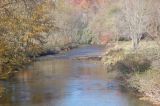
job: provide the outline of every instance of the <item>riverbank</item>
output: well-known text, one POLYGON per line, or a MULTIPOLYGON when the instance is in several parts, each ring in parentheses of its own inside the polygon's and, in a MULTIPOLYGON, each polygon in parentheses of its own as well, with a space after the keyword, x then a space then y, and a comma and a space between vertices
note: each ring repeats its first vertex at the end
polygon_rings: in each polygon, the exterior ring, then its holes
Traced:
MULTIPOLYGON (((0 80, 8 80, 15 76, 16 73, 24 69, 29 65, 37 58, 42 56, 51 55, 55 55, 60 53, 65 52, 78 47, 78 45, 76 44, 72 45, 74 44, 70 45, 72 44, 67 44, 69 45, 66 45, 62 47, 53 48, 51 51, 51 49, 49 50, 50 49, 45 49, 40 52, 39 53, 39 54, 34 57, 28 57, 26 56, 22 58, 21 56, 13 57, 12 58, 8 57, 4 57, 5 59, 8 58, 6 59, 16 60, 14 61, 10 61, 9 63, 2 65, 4 64, 0 64, 0 80), (60 49, 57 49, 58 48, 60 49)), ((4 86, 2 86, 4 85, 0 83, 0 98, 1 98, 6 90, 4 86)), ((19 53, 22 54, 24 53, 19 53)))
POLYGON ((86 106, 84 105, 91 106, 126 106, 130 105, 135 106, 153 106, 147 102, 141 101, 136 98, 136 96, 130 94, 124 89, 122 89, 117 80, 110 78, 104 66, 101 61, 85 60, 86 59, 79 60, 75 60, 74 57, 89 56, 96 56, 104 52, 104 46, 90 45, 92 46, 86 46, 77 48, 62 54, 59 54, 55 56, 47 55, 49 56, 41 57, 39 58, 26 68, 22 71, 20 71, 14 76, 14 80, 3 81, 4 86, 5 84, 6 91, 0 100, 0 106, 6 106, 4 105, 13 106, 36 106, 47 106, 45 105, 54 106, 76 106, 86 106))
POLYGON ((133 50, 131 47, 131 42, 126 42, 121 42, 110 44, 110 47, 109 44, 106 52, 105 55, 102 60, 107 67, 107 71, 117 73, 115 74, 114 74, 116 78, 122 80, 123 87, 124 86, 130 88, 128 89, 133 89, 137 91, 143 95, 141 99, 140 97, 141 100, 148 100, 154 103, 155 104, 160 104, 160 92, 159 94, 160 88, 160 80, 159 82, 160 76, 160 66, 159 68, 160 63, 159 46, 153 41, 144 41, 140 42, 140 45, 137 51, 133 51, 133 50))
POLYGON ((4 57, 4 58, 8 60, 10 59, 10 61, 6 63, 1 65, 0 63, 0 80, 6 80, 13 76, 14 74, 15 73, 27 67, 24 67, 31 63, 37 58, 43 56, 50 55, 54 55, 66 52, 71 50, 75 48, 77 48, 81 45, 75 43, 71 44, 73 43, 69 44, 67 44, 63 46, 52 47, 51 49, 51 47, 49 48, 45 46, 42 50, 36 53, 36 55, 32 55, 30 56, 31 53, 26 54, 22 52, 19 52, 19 54, 23 54, 22 55, 17 56, 17 54, 12 54, 15 56, 11 57, 8 56, 4 57), (21 56, 23 55, 24 55, 25 56, 21 56))

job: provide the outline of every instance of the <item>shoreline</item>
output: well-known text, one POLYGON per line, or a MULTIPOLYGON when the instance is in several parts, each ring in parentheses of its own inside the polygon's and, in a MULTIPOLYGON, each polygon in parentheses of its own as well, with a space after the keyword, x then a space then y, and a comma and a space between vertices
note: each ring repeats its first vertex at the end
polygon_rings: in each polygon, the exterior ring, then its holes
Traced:
MULTIPOLYGON (((138 96, 140 100, 144 100, 152 103, 156 105, 160 105, 160 102, 158 98, 156 98, 157 96, 156 92, 158 92, 158 90, 156 91, 155 89, 155 94, 153 94, 151 95, 153 88, 149 87, 151 83, 148 81, 153 80, 152 77, 158 76, 155 78, 159 78, 159 74, 154 74, 158 71, 154 71, 155 69, 155 66, 153 65, 154 59, 151 58, 154 57, 155 54, 152 53, 153 52, 156 47, 154 43, 152 41, 148 42, 142 41, 141 45, 143 45, 136 53, 135 54, 131 48, 130 42, 124 42, 126 41, 123 42, 119 42, 118 45, 116 43, 110 44, 109 44, 104 57, 103 56, 102 61, 107 68, 107 71, 116 73, 115 78, 121 79, 122 81, 122 86, 123 86, 127 89, 133 89, 133 92, 137 94, 137 93, 140 93, 140 95, 138 94, 138 96), (148 48, 143 50, 143 46, 145 47, 145 46, 149 44, 150 43, 151 44, 148 48), (151 52, 152 54, 149 54, 148 51, 151 52), (144 83, 147 83, 147 85, 144 85, 144 83)), ((155 79, 155 83, 157 81, 157 84, 159 84, 157 80, 158 80, 159 79, 155 79)), ((157 86, 155 85, 151 85, 155 87, 157 86)), ((158 67, 156 70, 159 70, 158 67)))

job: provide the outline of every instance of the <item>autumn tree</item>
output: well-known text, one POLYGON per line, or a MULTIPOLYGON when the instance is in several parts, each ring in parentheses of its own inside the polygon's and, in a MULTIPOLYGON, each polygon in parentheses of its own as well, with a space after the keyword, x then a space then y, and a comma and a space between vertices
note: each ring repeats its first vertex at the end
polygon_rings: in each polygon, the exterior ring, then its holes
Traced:
POLYGON ((21 0, 23 1, 17 0, 7 0, 3 1, 1 0, 0 3, 0 31, 0 41, 1 39, 0 48, 0 62, 1 72, 0 74, 5 74, 9 73, 14 70, 15 70, 24 64, 28 62, 29 58, 36 55, 42 50, 42 46, 45 42, 45 38, 47 37, 47 34, 54 25, 52 18, 49 14, 49 0, 45 1, 40 1, 36 2, 28 0, 21 0))

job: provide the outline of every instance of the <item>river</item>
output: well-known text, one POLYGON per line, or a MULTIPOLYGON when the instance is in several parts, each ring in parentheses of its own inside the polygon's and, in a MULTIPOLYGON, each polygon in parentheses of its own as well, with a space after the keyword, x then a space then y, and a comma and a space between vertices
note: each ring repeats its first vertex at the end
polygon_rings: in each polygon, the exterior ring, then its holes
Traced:
POLYGON ((15 77, 9 81, 4 81, 2 82, 6 89, 5 97, 4 95, 0 100, 0 106, 153 106, 146 102, 138 100, 137 97, 122 89, 118 82, 114 79, 110 78, 104 66, 100 61, 92 60, 78 60, 74 59, 75 57, 97 55, 103 53, 105 47, 97 46, 86 46, 80 48, 74 49, 64 54, 53 56, 48 56, 42 57, 38 59, 33 64, 29 66, 23 71, 18 72, 15 77))

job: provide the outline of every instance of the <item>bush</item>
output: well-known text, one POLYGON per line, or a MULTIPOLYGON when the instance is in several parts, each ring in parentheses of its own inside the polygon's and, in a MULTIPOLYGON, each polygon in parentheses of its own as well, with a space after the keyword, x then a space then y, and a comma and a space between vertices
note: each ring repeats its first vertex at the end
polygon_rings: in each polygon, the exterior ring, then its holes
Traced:
POLYGON ((102 62, 103 61, 105 62, 103 63, 109 66, 110 64, 112 66, 116 64, 116 63, 124 58, 124 50, 120 48, 112 48, 108 50, 103 58, 102 62))
POLYGON ((151 62, 142 55, 138 54, 129 54, 125 56, 125 58, 117 62, 117 64, 115 64, 118 70, 119 70, 123 73, 126 74, 130 74, 136 72, 143 72, 148 69, 150 68, 151 64, 151 62))

